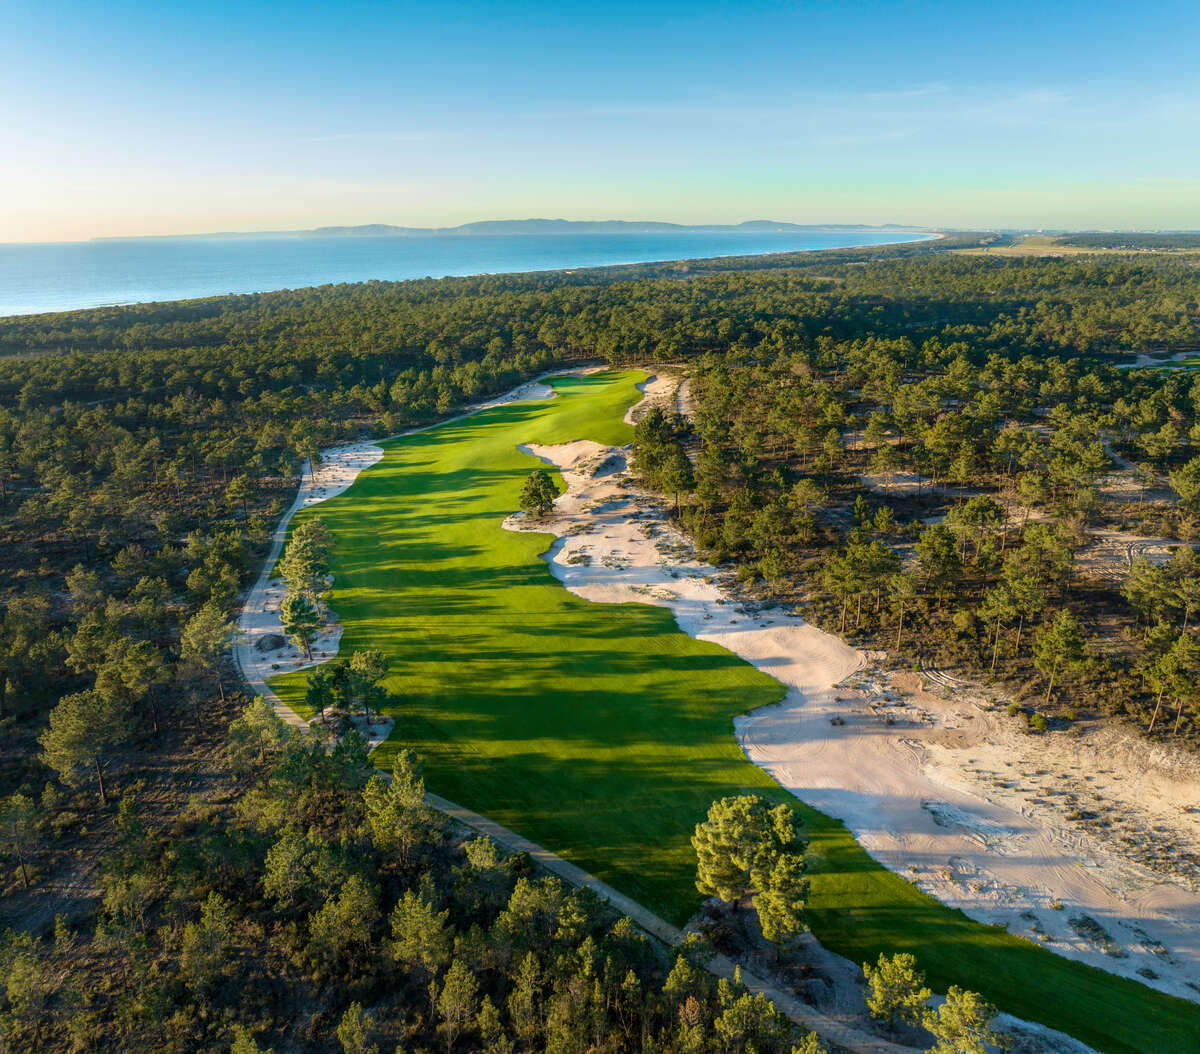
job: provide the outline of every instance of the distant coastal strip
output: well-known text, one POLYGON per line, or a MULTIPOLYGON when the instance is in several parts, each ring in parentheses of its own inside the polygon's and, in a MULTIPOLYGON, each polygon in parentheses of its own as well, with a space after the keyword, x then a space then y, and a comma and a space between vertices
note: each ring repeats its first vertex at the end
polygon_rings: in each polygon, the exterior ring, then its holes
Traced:
POLYGON ((125 304, 167 301, 355 282, 545 271, 693 259, 807 251, 909 242, 933 237, 930 233, 876 228, 814 229, 775 225, 770 228, 685 228, 662 231, 559 230, 530 233, 479 232, 475 235, 395 228, 360 235, 347 228, 308 232, 0 245, 0 317, 125 304))

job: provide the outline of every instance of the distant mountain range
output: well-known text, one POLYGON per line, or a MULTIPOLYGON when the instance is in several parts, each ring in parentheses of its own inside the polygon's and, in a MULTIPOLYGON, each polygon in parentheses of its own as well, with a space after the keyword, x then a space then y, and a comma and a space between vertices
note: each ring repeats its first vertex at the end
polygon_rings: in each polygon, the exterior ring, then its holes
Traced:
MULTIPOLYGON (((480 221, 449 227, 430 228, 375 224, 351 226, 328 226, 305 230, 248 232, 227 232, 170 236, 141 236, 146 237, 208 238, 329 237, 396 237, 530 235, 683 233, 788 233, 823 231, 924 231, 928 228, 894 224, 875 225, 847 224, 806 225, 767 220, 751 220, 736 224, 689 225, 652 221, 575 221, 560 219, 525 219, 480 221)), ((132 238, 102 238, 97 241, 136 240, 132 238)))

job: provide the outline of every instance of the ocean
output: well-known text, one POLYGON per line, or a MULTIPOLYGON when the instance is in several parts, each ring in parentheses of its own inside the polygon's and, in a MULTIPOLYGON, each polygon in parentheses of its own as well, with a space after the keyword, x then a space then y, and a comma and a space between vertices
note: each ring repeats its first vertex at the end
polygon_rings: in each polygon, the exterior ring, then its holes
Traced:
POLYGON ((110 305, 174 300, 352 282, 564 269, 669 260, 813 250, 920 240, 926 235, 872 231, 807 231, 799 233, 749 232, 614 233, 426 236, 252 236, 105 240, 73 243, 0 244, 0 316, 59 311, 110 305))

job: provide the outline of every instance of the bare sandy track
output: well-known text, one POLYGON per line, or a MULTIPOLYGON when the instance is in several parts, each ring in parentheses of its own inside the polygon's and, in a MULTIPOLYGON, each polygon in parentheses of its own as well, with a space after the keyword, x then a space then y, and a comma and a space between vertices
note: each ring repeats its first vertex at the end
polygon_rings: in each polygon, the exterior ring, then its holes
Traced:
MULTIPOLYGON (((788 686, 786 701, 736 720, 736 733, 748 756, 804 801, 846 822, 860 842, 878 861, 978 920, 1005 926, 1057 952, 1200 1002, 1200 896, 1186 874, 1170 874, 1170 861, 1200 849, 1200 771, 1188 759, 1139 744, 1120 733, 1030 735, 987 697, 935 672, 928 679, 887 673, 880 664, 795 615, 740 600, 725 572, 697 561, 686 543, 667 524, 667 503, 632 489, 626 475, 627 450, 583 442, 527 449, 560 469, 568 488, 547 520, 533 523, 521 514, 504 521, 509 529, 551 531, 559 536, 544 557, 569 591, 594 601, 650 603, 671 608, 682 631, 727 648, 788 686), (1087 819, 1096 808, 1103 823, 1087 819)), ((665 384, 655 382, 647 394, 662 398, 665 384)))

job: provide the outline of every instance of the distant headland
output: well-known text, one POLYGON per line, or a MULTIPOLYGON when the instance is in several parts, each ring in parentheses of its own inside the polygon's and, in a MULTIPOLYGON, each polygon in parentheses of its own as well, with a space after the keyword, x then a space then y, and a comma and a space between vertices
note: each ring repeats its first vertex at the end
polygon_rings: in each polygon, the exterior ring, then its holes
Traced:
POLYGON ((793 233, 835 231, 884 231, 929 232, 929 227, 895 224, 872 225, 862 224, 817 224, 807 225, 762 219, 745 221, 737 224, 703 224, 691 225, 657 221, 631 221, 621 220, 581 221, 561 219, 531 218, 533 219, 476 221, 451 227, 415 227, 384 224, 325 226, 309 229, 273 231, 219 232, 200 234, 124 236, 92 239, 96 241, 118 241, 172 238, 407 237, 445 236, 450 237, 481 236, 611 234, 638 234, 793 233))

